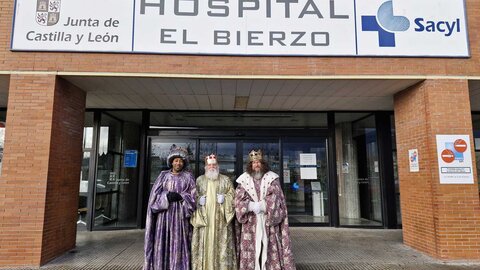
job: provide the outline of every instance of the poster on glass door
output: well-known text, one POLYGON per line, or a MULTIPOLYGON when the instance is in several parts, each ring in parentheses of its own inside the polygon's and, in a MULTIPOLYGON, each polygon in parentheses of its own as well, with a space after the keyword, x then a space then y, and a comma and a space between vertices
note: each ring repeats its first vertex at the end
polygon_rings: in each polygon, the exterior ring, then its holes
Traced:
POLYGON ((474 184, 473 174, 471 153, 470 140, 469 135, 436 135, 438 163, 439 167, 439 176, 441 184, 474 184))
POLYGON ((304 153, 300 154, 300 175, 301 179, 307 180, 316 180, 317 178, 317 169, 316 164, 317 166, 316 159, 316 153, 304 153))

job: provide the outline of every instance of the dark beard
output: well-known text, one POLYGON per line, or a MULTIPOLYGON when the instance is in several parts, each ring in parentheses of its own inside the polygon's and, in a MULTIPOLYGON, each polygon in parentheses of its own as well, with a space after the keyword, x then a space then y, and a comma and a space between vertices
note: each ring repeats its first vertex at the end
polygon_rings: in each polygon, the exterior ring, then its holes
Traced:
POLYGON ((263 178, 264 174, 261 170, 260 172, 254 172, 250 175, 256 180, 259 180, 263 178))

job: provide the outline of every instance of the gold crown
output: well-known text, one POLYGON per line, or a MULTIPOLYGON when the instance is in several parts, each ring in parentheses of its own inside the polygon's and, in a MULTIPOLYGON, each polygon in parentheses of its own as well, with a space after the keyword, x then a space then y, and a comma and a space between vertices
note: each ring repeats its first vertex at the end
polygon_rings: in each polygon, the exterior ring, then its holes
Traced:
POLYGON ((253 150, 249 153, 249 160, 250 162, 255 161, 257 161, 262 160, 263 156, 262 158, 262 151, 260 150, 257 151, 253 150))

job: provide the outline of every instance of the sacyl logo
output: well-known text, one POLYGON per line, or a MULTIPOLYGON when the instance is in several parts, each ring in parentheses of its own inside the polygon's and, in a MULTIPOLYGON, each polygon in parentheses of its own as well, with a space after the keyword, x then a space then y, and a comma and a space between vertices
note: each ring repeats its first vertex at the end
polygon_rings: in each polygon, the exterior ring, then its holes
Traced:
POLYGON ((380 47, 395 47, 395 36, 394 32, 400 32, 408 30, 410 26, 410 21, 406 17, 402 16, 395 16, 393 13, 393 5, 392 1, 387 1, 382 4, 379 8, 376 16, 362 16, 362 31, 374 31, 378 32, 379 44, 380 47))
POLYGON ((417 27, 414 30, 417 32, 424 32, 422 31, 431 32, 438 32, 442 33, 447 37, 451 36, 454 32, 458 32, 462 31, 460 29, 461 25, 460 23, 460 19, 458 18, 454 21, 451 22, 447 21, 430 21, 426 20, 423 18, 416 18, 414 21, 417 27))
POLYGON ((61 0, 37 0, 36 18, 35 16, 35 18, 37 23, 43 26, 48 26, 55 25, 59 20, 60 14, 61 0))

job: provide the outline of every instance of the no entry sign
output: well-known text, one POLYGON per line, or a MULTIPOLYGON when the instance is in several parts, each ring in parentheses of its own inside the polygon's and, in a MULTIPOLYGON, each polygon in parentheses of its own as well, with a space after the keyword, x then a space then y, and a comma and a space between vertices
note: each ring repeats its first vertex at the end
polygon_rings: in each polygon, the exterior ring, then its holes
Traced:
POLYGON ((469 135, 436 135, 437 149, 439 171, 440 184, 474 184, 473 175, 471 152, 469 135))
POLYGON ((441 154, 441 158, 444 162, 448 163, 452 163, 455 159, 455 155, 454 155, 453 151, 452 151, 448 149, 444 149, 441 154))

